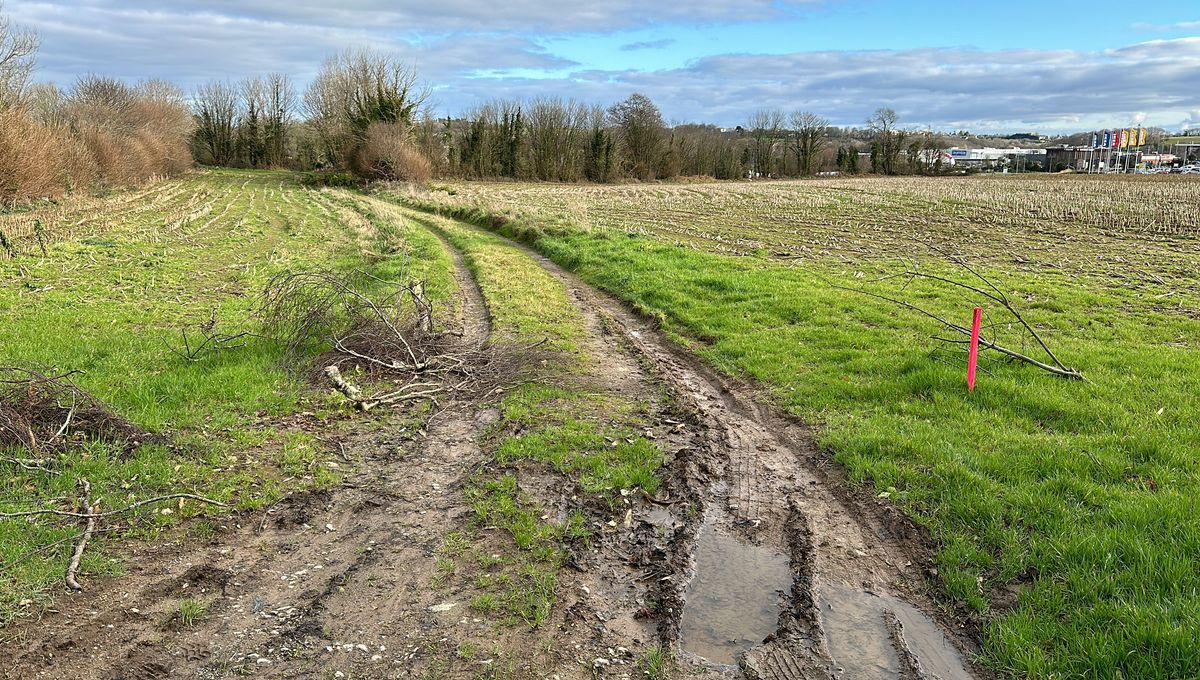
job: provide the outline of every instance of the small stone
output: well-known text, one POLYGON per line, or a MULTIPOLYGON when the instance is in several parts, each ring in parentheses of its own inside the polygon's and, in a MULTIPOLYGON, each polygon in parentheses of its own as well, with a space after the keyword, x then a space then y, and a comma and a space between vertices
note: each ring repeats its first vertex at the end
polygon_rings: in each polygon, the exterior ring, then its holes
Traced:
POLYGON ((256 664, 262 666, 270 665, 273 663, 269 658, 261 657, 256 660, 256 664))
POLYGON ((330 532, 335 531, 335 527, 332 524, 328 523, 325 526, 325 530, 330 532))

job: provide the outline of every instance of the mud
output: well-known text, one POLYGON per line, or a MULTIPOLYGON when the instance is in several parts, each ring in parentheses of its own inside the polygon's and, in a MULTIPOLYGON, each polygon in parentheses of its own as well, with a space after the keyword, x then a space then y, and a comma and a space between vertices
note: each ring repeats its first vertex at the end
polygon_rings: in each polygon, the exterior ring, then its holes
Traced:
POLYGON ((792 577, 788 557, 765 547, 750 544, 720 528, 721 520, 710 518, 705 521, 697 536, 694 553, 694 575, 687 587, 684 608, 680 623, 679 640, 682 651, 718 664, 736 666, 738 655, 759 644, 774 632, 792 585, 792 577))
MULTIPOLYGON (((385 421, 341 433, 336 449, 364 464, 334 491, 288 498, 267 512, 234 517, 211 542, 188 539, 131 546, 122 576, 90 579, 86 593, 62 597, 54 610, 0 632, 0 678, 266 678, 527 677, 548 678, 641 677, 638 657, 658 645, 675 646, 687 677, 818 678, 984 678, 964 662, 972 645, 929 598, 930 543, 925 532, 893 509, 848 486, 803 425, 762 404, 758 389, 717 375, 645 321, 532 251, 529 255, 562 280, 586 321, 585 351, 603 371, 593 377, 606 389, 637 396, 666 391, 671 403, 656 405, 652 435, 669 456, 658 498, 622 497, 618 508, 595 504, 584 507, 595 541, 571 554, 561 574, 552 618, 538 629, 494 623, 470 611, 470 601, 482 592, 466 573, 439 584, 439 550, 449 533, 462 529, 473 511, 462 492, 470 476, 488 468, 480 436, 498 414, 463 402, 445 410, 422 437, 385 421), (189 596, 208 605, 204 619, 190 628, 173 623, 179 600, 189 596)), ((463 300, 458 309, 465 337, 482 344, 490 334, 486 302, 455 249, 453 255, 463 300)), ((558 518, 582 504, 574 490, 553 475, 521 470, 518 485, 558 518)), ((482 551, 511 539, 486 527, 475 540, 482 551)))
MULTIPOLYGON (((890 670, 874 671, 871 667, 896 668, 894 645, 879 610, 865 605, 827 629, 817 612, 816 587, 823 593, 858 592, 876 595, 905 627, 904 657, 921 661, 906 672, 915 677, 971 678, 988 676, 965 661, 975 646, 935 605, 926 575, 932 567, 932 546, 926 531, 894 509, 850 487, 804 425, 763 403, 759 389, 716 374, 694 356, 667 340, 655 326, 528 247, 525 252, 566 283, 586 312, 599 315, 668 387, 694 419, 705 440, 683 482, 707 510, 729 513, 729 532, 750 546, 740 551, 741 559, 754 562, 761 549, 789 556, 793 579, 786 611, 761 643, 733 656, 741 672, 756 678, 816 678, 889 677, 890 670), (893 648, 891 655, 866 649, 846 638, 857 634, 855 624, 873 629, 872 637, 893 648), (862 667, 863 674, 847 673, 848 666, 862 667)), ((761 609, 762 593, 747 602, 721 598, 723 574, 729 567, 707 558, 693 562, 695 589, 684 592, 679 581, 673 599, 682 609, 663 639, 708 648, 707 671, 728 676, 730 653, 748 643, 746 639, 721 644, 702 642, 697 621, 715 619, 734 621, 744 616, 743 608, 761 609), (700 612, 689 612, 691 598, 700 612), (703 572, 714 568, 715 578, 703 572)), ((703 547, 707 556, 712 546, 698 545, 695 530, 686 548, 689 554, 703 547)), ((726 634, 717 629, 704 634, 712 639, 726 634)), ((730 638, 746 637, 732 630, 730 638)))

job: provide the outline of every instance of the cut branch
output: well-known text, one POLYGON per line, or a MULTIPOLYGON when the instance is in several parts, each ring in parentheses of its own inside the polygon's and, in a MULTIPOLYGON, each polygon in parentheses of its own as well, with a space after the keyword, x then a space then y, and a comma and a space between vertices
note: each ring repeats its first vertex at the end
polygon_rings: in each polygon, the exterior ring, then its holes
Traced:
POLYGON ((0 518, 14 518, 47 515, 78 518, 86 518, 90 517, 103 518, 122 514, 141 507, 167 500, 182 499, 188 499, 220 507, 229 507, 224 503, 191 493, 173 493, 139 501, 119 509, 99 513, 66 511, 50 509, 45 509, 0 513, 0 518))
POLYGON ((90 501, 90 483, 85 479, 80 481, 83 487, 83 502, 87 519, 85 528, 75 549, 67 569, 65 580, 67 587, 75 591, 81 591, 82 587, 77 580, 77 574, 84 551, 96 527, 97 517, 96 511, 100 503, 90 501))
MULTIPOLYGON (((879 282, 901 278, 906 279, 900 290, 905 291, 913 281, 920 279, 941 283, 972 292, 1003 307, 1013 318, 1044 351, 1049 361, 1043 361, 1003 345, 995 339, 980 337, 979 342, 981 347, 993 350, 1011 358, 1031 365, 1055 375, 1069 379, 1087 381, 1081 372, 1065 365, 1003 291, 990 280, 959 257, 949 255, 931 246, 932 250, 947 257, 949 261, 965 270, 981 282, 984 287, 977 286, 948 277, 924 272, 914 263, 908 265, 904 271, 875 279, 879 282)), ((953 322, 935 313, 904 300, 861 288, 850 287, 828 282, 831 287, 856 293, 888 302, 913 311, 932 319, 946 328, 969 338, 971 334, 970 328, 953 322)), ((934 336, 937 340, 956 344, 968 341, 934 336)))

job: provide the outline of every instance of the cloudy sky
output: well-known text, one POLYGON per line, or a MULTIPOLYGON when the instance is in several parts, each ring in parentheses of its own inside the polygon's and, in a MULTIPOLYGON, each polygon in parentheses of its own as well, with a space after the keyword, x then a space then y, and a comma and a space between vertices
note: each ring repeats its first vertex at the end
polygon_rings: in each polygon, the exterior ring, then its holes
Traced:
POLYGON ((304 84, 327 55, 348 47, 371 47, 392 52, 413 63, 432 90, 437 111, 456 115, 478 102, 497 97, 560 96, 607 104, 638 90, 652 97, 672 122, 704 121, 736 126, 756 108, 813 109, 838 124, 859 124, 879 105, 896 109, 905 123, 942 129, 1071 131, 1143 123, 1171 128, 1200 127, 1200 1, 1154 0, 1139 3, 1090 0, 710 0, 644 2, 633 0, 422 0, 7 0, 3 5, 14 21, 42 34, 38 79, 67 84, 81 73, 95 72, 129 79, 166 78, 190 89, 203 81, 282 71, 304 84))

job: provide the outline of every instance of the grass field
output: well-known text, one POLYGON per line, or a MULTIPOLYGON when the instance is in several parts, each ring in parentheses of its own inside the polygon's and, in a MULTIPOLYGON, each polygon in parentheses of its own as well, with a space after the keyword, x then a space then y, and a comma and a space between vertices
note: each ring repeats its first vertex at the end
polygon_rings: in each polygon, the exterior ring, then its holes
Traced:
MULTIPOLYGON (((70 450, 54 461, 57 477, 0 462, 0 505, 5 511, 24 510, 75 497, 74 480, 85 476, 106 509, 162 494, 183 491, 203 494, 245 510, 269 504, 286 492, 334 483, 337 477, 326 468, 312 465, 323 445, 302 429, 280 429, 271 423, 280 416, 306 410, 329 416, 333 410, 327 398, 304 389, 303 378, 286 372, 281 345, 255 336, 235 350, 202 354, 195 362, 184 359, 183 330, 197 343, 200 324, 215 318, 219 332, 259 331, 254 312, 263 286, 274 273, 291 268, 365 268, 384 278, 404 270, 429 278, 429 296, 447 301, 453 285, 450 260, 432 234, 359 208, 354 196, 308 191, 284 173, 213 171, 101 199, 83 197, 0 217, 14 256, 0 259, 0 364, 40 368, 47 373, 81 371, 72 379, 121 415, 152 432, 168 434, 179 449, 144 445, 128 456, 100 443, 70 450)), ((0 622, 47 601, 62 576, 77 530, 52 521, 0 520, 0 622)), ((177 517, 221 510, 188 502, 154 513, 152 522, 136 522, 114 533, 150 536, 177 517)), ((85 555, 84 574, 115 569, 99 539, 85 555)))
MULTIPOLYGON (((750 184, 597 187, 470 183, 446 184, 407 200, 486 223, 497 213, 509 217, 502 230, 525 239, 546 255, 650 315, 719 368, 760 381, 781 405, 820 426, 820 440, 852 474, 929 525, 940 544, 939 573, 950 599, 969 605, 985 623, 984 662, 1005 674, 1039 678, 1094 677, 1179 678, 1200 676, 1200 600, 1200 501, 1200 353, 1200 230, 1194 220, 1200 184, 1184 178, 1053 177, 876 179, 750 184), (1067 364, 1084 372, 1089 382, 1064 381, 1020 363, 986 359, 977 393, 965 391, 963 362, 929 338, 939 326, 918 313, 837 285, 903 298, 964 324, 979 302, 989 322, 1007 322, 993 303, 931 281, 876 280, 914 258, 930 274, 961 278, 964 270, 946 261, 945 252, 963 255, 1019 305, 1067 364)), ((1010 322, 989 330, 1016 339, 1010 322)))
MULTIPOLYGON (((948 601, 969 608, 985 625, 984 662, 1009 677, 1200 677, 1200 561, 1200 352, 1200 233, 1194 220, 1200 184, 1185 177, 1005 177, 610 186, 451 183, 418 194, 306 189, 285 172, 208 171, 103 198, 81 196, 0 215, 0 364, 82 371, 73 380, 130 420, 178 445, 144 445, 128 455, 96 442, 58 455, 53 477, 0 461, 0 511, 69 506, 79 493, 72 480, 86 476, 107 509, 175 490, 199 493, 243 509, 262 508, 290 491, 336 484, 337 476, 316 462, 323 445, 312 433, 279 424, 304 410, 334 428, 345 410, 285 368, 283 346, 252 336, 245 347, 188 361, 178 355, 182 334, 213 318, 223 332, 258 331, 257 294, 277 271, 319 267, 364 269, 381 278, 423 276, 446 324, 457 306, 452 259, 439 237, 461 252, 488 303, 494 339, 523 343, 539 340, 556 360, 552 379, 516 388, 493 400, 500 415, 482 443, 491 463, 466 488, 477 522, 447 536, 436 557, 446 579, 467 579, 492 558, 470 607, 477 614, 537 625, 547 619, 565 543, 589 540, 580 515, 553 523, 515 481, 525 470, 553 470, 581 493, 603 501, 620 488, 654 489, 663 452, 640 435, 657 394, 634 400, 607 387, 584 321, 560 282, 511 243, 428 210, 465 217, 523 239, 562 265, 661 322, 666 332, 723 371, 756 380, 775 402, 819 427, 819 439, 855 479, 928 525, 939 543, 938 569, 948 601), (1069 381, 986 353, 977 392, 966 392, 962 356, 929 337, 940 330, 929 318, 866 293, 900 298, 965 324, 975 303, 983 304, 988 333, 1032 354, 1035 346, 992 302, 932 280, 880 279, 914 262, 931 275, 963 279, 946 252, 964 256, 1016 303, 1068 366, 1082 370, 1088 382, 1069 381), (499 552, 470 532, 499 526, 512 541, 499 552)), ((61 580, 77 530, 56 521, 0 520, 0 621, 27 614, 48 601, 61 580)), ((85 576, 117 570, 115 538, 153 536, 178 518, 210 514, 192 530, 209 530, 224 511, 184 501, 99 536, 83 559, 85 576)))

